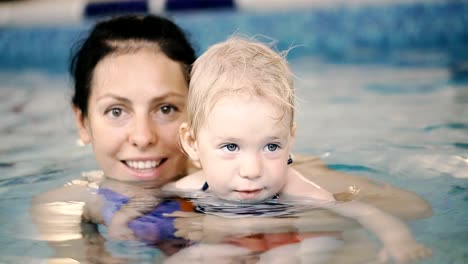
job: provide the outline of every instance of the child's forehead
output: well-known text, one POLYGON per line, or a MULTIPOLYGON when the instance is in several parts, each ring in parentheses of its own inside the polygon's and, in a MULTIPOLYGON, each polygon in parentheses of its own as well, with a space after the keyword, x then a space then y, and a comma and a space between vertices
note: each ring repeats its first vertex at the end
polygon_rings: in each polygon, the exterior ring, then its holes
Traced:
POLYGON ((196 133, 204 127, 210 129, 221 126, 233 127, 235 122, 235 126, 247 127, 256 125, 263 121, 264 126, 280 127, 289 130, 293 124, 293 109, 286 103, 277 96, 275 97, 270 94, 266 94, 258 93, 251 89, 241 89, 235 90, 229 88, 219 93, 214 93, 204 98, 204 105, 203 110, 193 117, 194 123, 193 128, 196 133))
POLYGON ((225 119, 237 120, 241 123, 248 123, 262 120, 266 120, 272 123, 281 124, 285 123, 285 121, 291 121, 286 117, 291 116, 286 113, 285 108, 273 102, 267 98, 260 96, 245 94, 238 94, 236 95, 224 96, 218 99, 213 105, 205 117, 205 121, 225 121, 225 119))
POLYGON ((286 111, 276 102, 270 98, 263 96, 247 92, 237 92, 235 93, 227 93, 214 100, 213 100, 211 109, 210 113, 213 113, 216 109, 223 108, 232 108, 238 110, 242 108, 251 107, 268 107, 272 113, 282 113, 286 111))

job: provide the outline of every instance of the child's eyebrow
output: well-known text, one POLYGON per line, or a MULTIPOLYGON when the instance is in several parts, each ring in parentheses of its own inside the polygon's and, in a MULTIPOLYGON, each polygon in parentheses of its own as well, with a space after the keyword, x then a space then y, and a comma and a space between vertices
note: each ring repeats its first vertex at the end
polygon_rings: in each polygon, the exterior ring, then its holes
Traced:
POLYGON ((273 136, 265 138, 269 141, 281 140, 281 139, 285 137, 283 136, 284 137, 273 136))
POLYGON ((241 140, 239 138, 231 137, 217 136, 219 137, 215 137, 215 140, 219 141, 223 141, 234 142, 241 140))
MULTIPOLYGON (((215 137, 215 140, 219 141, 236 142, 241 141, 242 139, 234 137, 226 136, 227 137, 221 136, 217 136, 219 137, 215 137)), ((270 136, 265 138, 265 141, 278 141, 283 139, 287 136, 283 135, 285 136, 281 135, 283 136, 270 136)))

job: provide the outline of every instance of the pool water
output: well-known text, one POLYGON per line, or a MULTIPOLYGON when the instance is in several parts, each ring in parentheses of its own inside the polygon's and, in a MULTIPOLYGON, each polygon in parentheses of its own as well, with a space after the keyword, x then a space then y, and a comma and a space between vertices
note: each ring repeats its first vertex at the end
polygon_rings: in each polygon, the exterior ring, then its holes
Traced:
MULTIPOLYGON (((369 31, 360 46, 352 32, 342 33, 344 22, 363 10, 320 11, 309 16, 303 10, 298 17, 309 22, 315 18, 332 19, 347 14, 333 26, 342 34, 319 42, 318 37, 333 36, 318 27, 307 28, 317 30, 317 39, 309 40, 311 44, 305 48, 299 45, 313 36, 298 38, 276 35, 276 31, 261 30, 270 27, 259 22, 271 19, 272 14, 232 14, 200 16, 196 14, 177 16, 177 20, 189 30, 200 51, 236 30, 236 22, 241 33, 254 34, 256 27, 244 27, 243 22, 258 25, 258 32, 280 40, 279 48, 297 45, 290 53, 289 59, 296 78, 297 95, 299 99, 297 117, 298 128, 294 152, 319 156, 333 169, 364 176, 415 192, 428 201, 433 207, 433 216, 408 223, 416 240, 433 249, 433 256, 425 259, 420 263, 468 263, 468 257, 468 124, 468 84, 462 70, 454 72, 453 65, 462 65, 466 45, 466 20, 456 11, 448 19, 439 18, 437 25, 450 24, 458 18, 465 29, 453 26, 452 40, 435 40, 434 34, 445 32, 436 26, 432 35, 424 30, 412 29, 423 36, 428 46, 405 40, 404 33, 396 33, 393 40, 382 44, 378 35, 380 31, 372 31, 372 26, 366 26, 362 31, 369 31), (199 25, 211 19, 221 19, 212 38, 203 39, 207 34, 199 25)), ((90 147, 78 147, 76 132, 69 103, 70 95, 70 81, 63 68, 68 54, 64 47, 58 47, 61 57, 46 55, 41 69, 36 46, 31 48, 35 56, 27 56, 24 40, 36 36, 30 28, 6 28, 2 34, 2 39, 19 38, 18 51, 14 54, 3 54, 0 78, 0 107, 2 115, 0 125, 0 195, 0 263, 37 263, 49 259, 61 263, 47 243, 41 240, 28 212, 31 198, 35 195, 73 181, 83 173, 97 168, 90 147), (20 64, 16 59, 24 59, 20 64)), ((133 259, 130 263, 160 263, 165 257, 159 248, 135 242, 107 241, 104 250, 114 257, 127 257, 133 259)), ((56 30, 42 29, 54 39, 64 39, 67 44, 88 25, 79 25, 56 30)), ((280 14, 291 27, 293 21, 291 13, 280 14)), ((396 7, 389 13, 396 17, 400 8, 407 12, 412 8, 396 7)), ((431 17, 432 6, 423 10, 424 18, 431 17)), ((176 251, 183 247, 175 242, 169 245, 176 251)), ((332 239, 322 243, 333 247, 337 244, 332 239)), ((7 51, 11 45, 3 43, 0 47, 7 51)), ((382 9, 371 7, 372 14, 382 9)), ((286 31, 287 25, 281 23, 282 30, 286 31)))

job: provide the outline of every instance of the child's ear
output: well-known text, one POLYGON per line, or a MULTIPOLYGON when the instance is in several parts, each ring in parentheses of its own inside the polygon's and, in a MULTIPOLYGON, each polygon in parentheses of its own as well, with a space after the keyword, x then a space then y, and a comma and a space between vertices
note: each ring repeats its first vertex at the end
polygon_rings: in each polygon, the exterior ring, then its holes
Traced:
POLYGON ((75 117, 75 121, 80 139, 84 144, 89 144, 91 141, 91 136, 89 130, 89 126, 87 121, 82 112, 78 107, 73 106, 73 109, 75 117))
POLYGON ((291 136, 294 140, 296 133, 296 122, 293 122, 291 129, 291 136))
POLYGON ((182 123, 179 129, 179 133, 181 145, 184 150, 188 155, 191 160, 196 162, 199 161, 198 148, 196 140, 192 129, 190 129, 187 123, 182 123))

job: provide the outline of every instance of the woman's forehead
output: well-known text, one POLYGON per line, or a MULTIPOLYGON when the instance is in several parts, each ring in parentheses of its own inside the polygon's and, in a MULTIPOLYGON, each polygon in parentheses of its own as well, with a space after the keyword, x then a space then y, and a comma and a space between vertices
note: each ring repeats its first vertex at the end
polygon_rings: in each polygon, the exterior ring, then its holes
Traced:
POLYGON ((93 90, 92 93, 100 93, 106 90, 131 89, 135 92, 143 90, 165 90, 187 94, 187 85, 182 66, 181 64, 168 58, 164 53, 145 50, 140 50, 136 52, 109 56, 98 63, 95 69, 91 85, 93 90))

